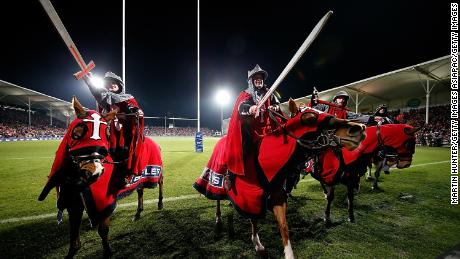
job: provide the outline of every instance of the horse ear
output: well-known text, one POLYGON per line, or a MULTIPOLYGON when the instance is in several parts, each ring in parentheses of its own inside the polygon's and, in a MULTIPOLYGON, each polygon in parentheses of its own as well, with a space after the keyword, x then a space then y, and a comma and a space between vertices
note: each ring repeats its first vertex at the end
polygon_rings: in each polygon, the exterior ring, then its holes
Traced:
POLYGON ((86 117, 87 115, 87 113, 85 109, 81 104, 76 97, 77 96, 73 96, 72 101, 72 106, 74 110, 74 112, 77 118, 82 119, 86 117))
POLYGON ((288 105, 289 110, 291 114, 291 117, 294 117, 298 112, 298 108, 295 102, 292 98, 289 98, 288 105))
POLYGON ((118 109, 117 108, 107 113, 102 116, 106 121, 110 121, 113 120, 118 112, 118 109))
POLYGON ((404 131, 407 135, 414 136, 414 134, 420 130, 422 128, 418 127, 414 127, 412 128, 406 127, 405 126, 404 131))

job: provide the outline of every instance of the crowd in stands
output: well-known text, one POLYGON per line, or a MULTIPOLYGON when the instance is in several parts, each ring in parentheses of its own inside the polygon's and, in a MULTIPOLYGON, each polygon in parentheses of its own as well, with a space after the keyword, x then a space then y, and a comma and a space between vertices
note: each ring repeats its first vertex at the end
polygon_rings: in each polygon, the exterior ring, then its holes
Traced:
POLYGON ((0 105, 0 139, 5 138, 32 138, 55 137, 60 137, 64 135, 66 128, 65 123, 58 120, 54 120, 52 125, 50 125, 50 118, 44 112, 34 111, 31 117, 31 124, 29 127, 28 116, 28 112, 25 110, 20 108, 4 105, 0 105))
MULTIPOLYGON (((58 137, 62 137, 65 133, 67 127, 64 122, 57 120, 53 120, 53 126, 50 125, 50 117, 41 111, 33 111, 31 118, 31 124, 29 127, 28 114, 26 109, 0 104, 0 139, 13 138, 35 138, 58 137)), ((145 126, 145 135, 150 136, 194 136, 196 132, 196 127, 180 127, 166 128, 166 132, 164 127, 149 126, 145 126)), ((214 131, 207 128, 201 128, 202 133, 206 136, 213 136, 217 135, 217 131, 214 131)))
MULTIPOLYGON (((179 127, 167 128, 163 127, 153 126, 145 126, 144 129, 144 134, 148 136, 195 136, 195 135, 197 128, 195 127, 179 127)), ((200 129, 204 136, 215 136, 217 132, 209 129, 207 128, 202 128, 200 129)))
POLYGON ((429 123, 425 125, 425 108, 413 109, 403 112, 399 110, 390 112, 390 118, 396 123, 406 123, 417 127, 421 127, 421 130, 416 134, 417 144, 425 146, 441 146, 445 143, 449 143, 450 137, 450 108, 447 104, 442 106, 438 106, 430 107, 429 112, 429 123))

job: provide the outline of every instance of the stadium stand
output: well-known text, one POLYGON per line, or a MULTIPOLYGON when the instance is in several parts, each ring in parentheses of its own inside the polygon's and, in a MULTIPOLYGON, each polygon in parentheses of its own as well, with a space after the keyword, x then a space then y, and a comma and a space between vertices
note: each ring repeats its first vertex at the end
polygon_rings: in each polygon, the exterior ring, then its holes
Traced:
POLYGON ((417 143, 418 145, 427 146, 448 146, 450 139, 450 109, 449 105, 443 105, 439 106, 430 107, 429 113, 430 123, 425 124, 425 108, 413 109, 406 111, 397 110, 388 112, 395 123, 405 123, 422 128, 416 135, 417 143))
MULTIPOLYGON (((401 122, 423 127, 416 138, 419 145, 434 146, 445 146, 450 144, 450 109, 449 105, 450 95, 450 56, 446 56, 436 59, 379 75, 341 86, 329 89, 319 92, 319 98, 322 100, 331 101, 333 96, 340 91, 347 91, 351 97, 347 107, 352 111, 365 114, 373 114, 378 106, 385 103, 389 108, 392 119, 401 122)), ((298 103, 302 102, 308 104, 311 98, 311 94, 294 100, 298 103)), ((283 111, 288 114, 287 102, 281 105, 283 111)))
POLYGON ((64 122, 56 121, 54 125, 50 125, 49 119, 46 114, 40 111, 33 111, 33 114, 30 127, 28 123, 28 112, 23 109, 3 104, 0 104, 0 139, 6 140, 8 139, 12 140, 17 139, 40 139, 59 138, 64 135, 66 126, 64 122))
MULTIPOLYGON (((195 136, 196 131, 196 127, 180 127, 168 128, 156 126, 145 126, 144 133, 145 131, 145 135, 150 136, 195 136)), ((217 131, 211 130, 207 128, 201 128, 201 132, 202 132, 204 136, 215 136, 217 131)))
MULTIPOLYGON (((0 141, 11 141, 26 140, 49 139, 60 138, 64 135, 68 123, 73 119, 71 105, 70 103, 8 82, 0 80, 0 141)), ((194 136, 196 131, 194 127, 176 127, 145 126, 145 134, 148 136, 194 136)), ((207 128, 200 128, 205 136, 215 136, 217 131, 214 131, 207 128)))

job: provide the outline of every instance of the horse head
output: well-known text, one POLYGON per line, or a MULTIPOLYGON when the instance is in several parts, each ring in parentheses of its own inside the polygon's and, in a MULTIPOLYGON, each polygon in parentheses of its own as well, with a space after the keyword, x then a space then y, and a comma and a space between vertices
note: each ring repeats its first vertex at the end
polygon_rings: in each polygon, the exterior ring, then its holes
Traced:
POLYGON ((420 130, 420 128, 416 128, 406 124, 389 124, 387 125, 377 126, 376 132, 378 141, 379 143, 384 149, 387 154, 387 163, 390 167, 396 165, 400 169, 409 167, 411 164, 413 155, 415 152, 415 133, 420 130), (394 154, 394 156, 388 156, 388 154, 394 154))
POLYGON ((347 120, 335 118, 331 115, 306 106, 301 104, 298 107, 291 98, 289 102, 289 107, 291 114, 291 118, 286 124, 286 129, 292 132, 300 141, 299 143, 306 142, 315 143, 319 146, 327 147, 328 146, 340 146, 350 150, 356 149, 365 138, 365 125, 347 120))
POLYGON ((72 104, 76 117, 69 125, 66 135, 63 139, 66 143, 68 150, 73 162, 77 167, 79 172, 78 176, 80 184, 90 184, 96 181, 101 176, 104 171, 103 160, 108 154, 108 148, 109 144, 108 140, 109 136, 109 130, 108 125, 110 121, 116 116, 117 109, 102 115, 95 111, 91 110, 86 110, 74 96, 72 100, 72 104))

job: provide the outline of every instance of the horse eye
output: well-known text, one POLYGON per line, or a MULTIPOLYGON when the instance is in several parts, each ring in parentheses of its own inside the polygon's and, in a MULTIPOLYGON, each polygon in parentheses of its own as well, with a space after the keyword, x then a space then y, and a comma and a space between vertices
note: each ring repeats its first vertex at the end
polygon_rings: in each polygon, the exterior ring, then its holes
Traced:
POLYGON ((81 123, 74 127, 74 129, 72 131, 72 135, 71 137, 76 140, 80 139, 87 133, 88 129, 88 128, 85 123, 81 123))

